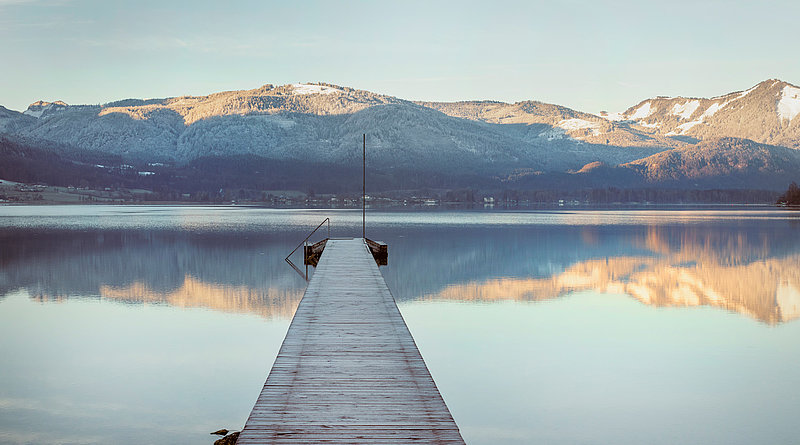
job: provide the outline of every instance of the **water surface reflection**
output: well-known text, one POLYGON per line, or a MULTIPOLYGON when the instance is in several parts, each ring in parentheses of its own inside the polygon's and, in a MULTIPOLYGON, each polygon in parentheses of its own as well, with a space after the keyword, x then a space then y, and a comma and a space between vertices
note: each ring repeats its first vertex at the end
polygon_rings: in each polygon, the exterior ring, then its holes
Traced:
MULTIPOLYGON (((471 301, 514 300, 530 301, 551 299, 576 291, 589 290, 604 294, 627 294, 645 304, 662 307, 712 306, 740 313, 770 324, 789 321, 800 317, 800 256, 794 239, 781 239, 779 234, 764 232, 749 235, 746 231, 730 233, 711 227, 654 228, 631 237, 631 244, 645 248, 647 254, 610 256, 579 261, 549 276, 520 278, 504 277, 450 284, 438 292, 427 294, 427 298, 471 301)), ((586 244, 598 244, 600 240, 597 231, 588 229, 581 232, 581 241, 586 244)))
MULTIPOLYGON (((459 225, 377 225, 370 235, 390 243, 390 262, 383 272, 398 301, 423 299, 473 301, 515 300, 532 301, 551 299, 577 290, 592 290, 599 293, 624 293, 647 305, 679 307, 710 306, 737 312, 772 325, 800 317, 800 246, 796 223, 790 220, 710 220, 692 224, 634 225, 471 224, 459 225)), ((166 304, 177 307, 201 307, 230 312, 250 312, 266 317, 290 317, 304 290, 305 282, 292 272, 281 259, 305 233, 297 227, 275 232, 244 231, 195 233, 179 230, 49 230, 17 228, 0 233, 3 250, 0 254, 0 297, 15 289, 24 289, 35 299, 43 302, 77 298, 100 298, 128 303, 166 304)))
POLYGON ((34 299, 42 302, 61 301, 71 298, 100 298, 127 303, 166 304, 177 307, 202 307, 229 312, 250 312, 266 317, 290 317, 303 292, 305 281, 287 272, 282 256, 290 245, 290 241, 270 234, 208 233, 200 235, 176 231, 60 231, 19 230, 0 235, 4 248, 0 258, 0 294, 23 288, 34 299))
MULTIPOLYGON (((502 212, 370 213, 367 236, 389 243, 389 265, 381 269, 438 385, 468 443, 793 443, 798 402, 800 251, 798 215, 781 211, 653 212, 502 212)), ((320 221, 330 215, 335 236, 360 234, 360 212, 249 209, 78 207, 0 208, 0 299, 0 337, 0 355, 13 358, 0 364, 0 443, 210 443, 208 433, 221 427, 240 428, 252 407, 306 284, 282 259, 320 221)))

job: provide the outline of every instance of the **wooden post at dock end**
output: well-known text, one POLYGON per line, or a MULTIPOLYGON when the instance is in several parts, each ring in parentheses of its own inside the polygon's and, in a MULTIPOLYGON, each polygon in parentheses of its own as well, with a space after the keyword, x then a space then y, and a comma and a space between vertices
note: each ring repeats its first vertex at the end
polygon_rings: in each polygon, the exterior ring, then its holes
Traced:
POLYGON ((375 241, 365 238, 365 241, 370 251, 378 266, 383 266, 388 265, 388 246, 386 243, 379 241, 375 241))
POLYGON ((328 239, 324 239, 314 244, 306 245, 304 247, 304 265, 310 265, 316 267, 321 256, 323 252, 328 239))

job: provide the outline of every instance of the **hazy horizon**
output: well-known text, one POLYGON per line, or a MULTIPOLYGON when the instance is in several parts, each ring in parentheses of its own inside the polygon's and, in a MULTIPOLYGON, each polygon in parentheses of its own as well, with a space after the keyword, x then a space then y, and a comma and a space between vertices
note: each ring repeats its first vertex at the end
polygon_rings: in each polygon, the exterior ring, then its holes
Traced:
MULTIPOLYGON (((25 111, 30 105, 38 101, 53 102, 62 101, 70 105, 101 105, 117 101, 129 99, 164 99, 173 97, 192 96, 201 97, 227 91, 244 91, 257 89, 267 84, 280 85, 285 85, 266 82, 259 85, 240 88, 229 88, 217 91, 210 91, 206 93, 192 94, 177 94, 162 96, 118 97, 99 102, 90 103, 86 102, 71 102, 58 98, 45 98, 37 99, 17 109, 7 106, 6 108, 21 112, 25 111)), ((367 90, 378 94, 396 97, 406 100, 430 102, 488 101, 494 101, 506 103, 512 103, 530 100, 546 102, 536 98, 521 99, 512 101, 508 101, 492 98, 462 98, 440 101, 422 97, 403 97, 379 91, 367 90)), ((569 106, 573 110, 597 114, 603 111, 611 113, 621 112, 645 100, 655 98, 662 95, 653 94, 653 95, 639 99, 620 109, 605 108, 600 110, 585 110, 569 106)), ((692 96, 681 94, 674 95, 690 98, 712 98, 739 91, 743 91, 769 79, 764 79, 749 86, 712 95, 692 96)), ((292 84, 305 84, 330 83, 323 80, 288 83, 292 84)), ((357 86, 351 85, 339 85, 337 86, 366 90, 357 86)), ((792 84, 794 83, 785 79, 775 79, 792 84)), ((547 102, 559 105, 565 104, 557 102, 547 102)), ((5 106, 1 102, 0 106, 5 106)))
POLYGON ((794 50, 793 21, 800 11, 800 5, 790 2, 673 2, 666 4, 573 1, 550 4, 461 2, 457 9, 446 3, 412 2, 403 5, 363 2, 332 5, 314 1, 274 4, 247 2, 230 5, 181 2, 102 2, 95 0, 0 0, 0 37, 6 43, 0 50, 6 69, 0 72, 0 105, 21 111, 36 100, 61 100, 73 104, 104 103, 120 99, 203 95, 230 90, 252 89, 268 83, 328 82, 412 100, 444 101, 475 100, 521 101, 538 100, 592 113, 621 111, 651 96, 711 97, 748 88, 771 77, 798 84, 800 64, 786 63, 794 50))

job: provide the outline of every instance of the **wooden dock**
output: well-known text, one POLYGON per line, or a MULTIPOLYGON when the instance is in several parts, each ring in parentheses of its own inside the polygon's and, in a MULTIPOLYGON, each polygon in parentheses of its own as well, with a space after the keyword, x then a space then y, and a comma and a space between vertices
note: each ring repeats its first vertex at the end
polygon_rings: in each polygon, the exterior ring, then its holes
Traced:
POLYGON ((461 435, 431 376, 365 241, 359 238, 350 240, 328 240, 316 270, 299 305, 269 376, 243 430, 236 444, 314 444, 318 443, 375 444, 379 443, 464 444, 461 435))

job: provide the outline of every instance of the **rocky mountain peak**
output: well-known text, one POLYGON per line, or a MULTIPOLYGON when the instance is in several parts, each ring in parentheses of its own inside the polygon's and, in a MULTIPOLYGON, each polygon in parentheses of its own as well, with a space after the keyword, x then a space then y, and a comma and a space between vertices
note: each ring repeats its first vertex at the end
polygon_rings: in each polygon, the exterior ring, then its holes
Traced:
POLYGON ((46 113, 51 111, 67 109, 68 105, 64 102, 59 100, 53 102, 49 102, 40 100, 31 104, 23 114, 39 118, 46 113))
POLYGON ((42 101, 44 100, 39 100, 29 105, 29 108, 34 107, 43 107, 53 105, 59 106, 63 106, 65 107, 69 105, 64 102, 60 100, 57 100, 52 102, 42 101))

